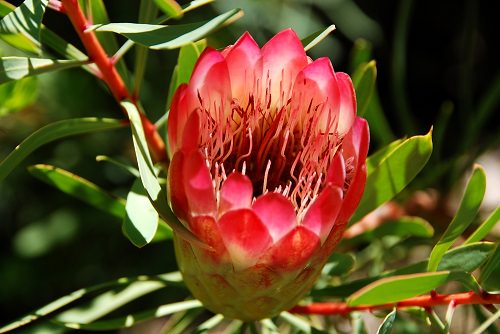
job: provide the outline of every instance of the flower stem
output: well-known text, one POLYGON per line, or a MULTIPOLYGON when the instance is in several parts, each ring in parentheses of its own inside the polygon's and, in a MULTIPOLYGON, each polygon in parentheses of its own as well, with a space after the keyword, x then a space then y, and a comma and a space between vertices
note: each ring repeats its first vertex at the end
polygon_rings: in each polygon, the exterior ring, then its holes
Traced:
MULTIPOLYGON (((91 61, 95 63, 100 72, 98 76, 106 83, 117 102, 129 100, 137 106, 138 110, 142 110, 137 100, 128 90, 122 78, 115 67, 115 63, 112 58, 108 56, 93 31, 86 31, 90 24, 83 12, 77 0, 62 0, 62 2, 65 12, 71 21, 85 48, 91 61)), ((164 163, 168 159, 166 154, 165 143, 158 133, 154 124, 142 113, 141 118, 148 145, 155 161, 164 163)))
POLYGON ((395 307, 399 308, 408 307, 422 307, 427 308, 442 305, 447 305, 454 301, 454 305, 477 304, 489 305, 490 304, 500 304, 500 294, 492 294, 484 293, 480 295, 470 291, 471 292, 444 295, 436 294, 432 294, 406 299, 395 303, 391 303, 375 305, 370 305, 348 306, 348 304, 343 302, 312 303, 308 305, 300 306, 296 306, 288 311, 292 313, 307 314, 334 315, 335 314, 345 315, 355 311, 369 311, 379 309, 389 309, 395 307))

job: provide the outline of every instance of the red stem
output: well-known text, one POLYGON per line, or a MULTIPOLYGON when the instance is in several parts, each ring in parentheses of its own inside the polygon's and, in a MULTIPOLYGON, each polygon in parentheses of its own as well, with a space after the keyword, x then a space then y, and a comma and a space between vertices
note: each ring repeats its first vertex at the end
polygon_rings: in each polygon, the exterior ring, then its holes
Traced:
POLYGON ((290 312, 302 314, 331 315, 337 314, 342 315, 348 314, 354 311, 370 311, 378 309, 390 309, 395 307, 399 308, 408 307, 421 307, 428 308, 441 305, 447 305, 452 301, 454 305, 475 304, 500 304, 500 294, 491 294, 485 293, 479 295, 471 291, 470 292, 445 295, 433 294, 411 298, 395 303, 382 304, 378 305, 369 305, 349 306, 343 302, 334 303, 336 302, 314 303, 302 306, 296 306, 290 310, 290 312))
MULTIPOLYGON (((135 97, 130 94, 122 78, 116 69, 114 62, 106 53, 93 31, 86 31, 90 24, 84 14, 77 0, 62 0, 63 7, 79 36, 87 52, 89 57, 96 65, 100 71, 100 78, 106 83, 114 97, 119 102, 129 100, 137 106, 138 110, 141 110, 135 97)), ((155 125, 151 123, 145 115, 141 113, 141 118, 147 142, 154 159, 158 162, 166 163, 168 158, 166 154, 165 143, 158 133, 155 125)))

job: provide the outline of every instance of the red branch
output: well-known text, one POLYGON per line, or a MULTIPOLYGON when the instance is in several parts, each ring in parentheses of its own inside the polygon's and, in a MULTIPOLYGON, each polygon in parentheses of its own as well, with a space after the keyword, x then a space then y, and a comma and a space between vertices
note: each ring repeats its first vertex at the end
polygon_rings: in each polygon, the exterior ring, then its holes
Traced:
MULTIPOLYGON (((100 71, 99 76, 108 86, 115 99, 119 102, 126 100, 132 101, 140 110, 135 97, 130 94, 122 78, 116 69, 114 62, 106 53, 93 31, 85 31, 90 25, 77 1, 78 0, 62 0, 62 4, 65 12, 71 21, 81 40, 87 52, 89 57, 96 65, 100 71)), ((167 162, 167 157, 164 141, 158 133, 155 125, 151 123, 145 115, 141 113, 141 118, 146 138, 150 149, 154 159, 159 162, 167 162)))
POLYGON ((482 304, 487 305, 496 304, 500 304, 500 294, 493 294, 485 293, 479 295, 472 291, 470 292, 445 295, 433 294, 411 298, 395 303, 382 304, 378 305, 370 305, 348 306, 347 303, 337 302, 314 303, 302 306, 294 306, 289 312, 302 314, 331 315, 339 314, 340 315, 345 315, 355 311, 370 311, 380 309, 385 309, 409 307, 420 307, 427 308, 442 305, 449 305, 452 301, 455 305, 476 304, 482 304))

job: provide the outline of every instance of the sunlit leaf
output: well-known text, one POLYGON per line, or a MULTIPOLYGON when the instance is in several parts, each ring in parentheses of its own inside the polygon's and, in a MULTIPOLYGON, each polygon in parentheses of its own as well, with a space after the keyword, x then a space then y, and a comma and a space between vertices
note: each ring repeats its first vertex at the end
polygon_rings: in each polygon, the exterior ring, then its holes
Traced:
POLYGON ((113 23, 102 25, 96 25, 88 29, 100 32, 105 31, 119 33, 135 42, 153 49, 174 49, 203 38, 217 29, 237 19, 243 13, 238 9, 234 9, 218 16, 208 21, 181 25, 172 25, 168 26, 162 25, 140 24, 128 23, 113 23))
POLYGON ((123 101, 121 104, 126 111, 129 117, 131 125, 133 143, 142 183, 153 205, 160 216, 178 235, 202 247, 206 247, 194 234, 183 225, 173 213, 167 202, 167 195, 165 189, 161 187, 157 178, 155 172, 142 125, 141 117, 137 108, 134 104, 128 101, 123 101))
POLYGON ((292 326, 293 328, 302 333, 308 333, 308 334, 312 333, 312 331, 310 323, 306 320, 300 317, 301 316, 294 315, 288 312, 281 312, 279 316, 281 318, 292 326))
POLYGON ((126 213, 122 228, 124 233, 131 242, 137 247, 141 247, 151 242, 156 232, 158 225, 158 214, 150 201, 140 179, 137 179, 134 183, 130 191, 127 196, 126 207, 126 213))
POLYGON ((371 173, 368 174, 364 193, 358 208, 351 221, 355 222, 382 204, 391 199, 405 188, 424 166, 427 162, 432 152, 432 144, 431 131, 427 134, 422 136, 414 136, 404 141, 385 156, 376 167, 373 168, 371 173))
POLYGON ((112 319, 97 321, 89 323, 71 322, 58 322, 69 328, 80 330, 92 330, 96 331, 113 330, 124 328, 128 328, 146 320, 158 318, 175 313, 195 308, 201 308, 202 304, 197 300, 190 300, 163 305, 152 309, 112 319))
MULTIPOLYGON (((494 244, 490 243, 475 243, 452 249, 445 253, 438 269, 441 271, 448 270, 448 271, 461 269, 459 270, 470 273, 479 268, 493 251, 494 244)), ((380 279, 398 275, 404 275, 425 272, 427 265, 427 261, 423 261, 407 266, 385 272, 379 275, 367 278, 351 281, 342 285, 334 286, 313 290, 311 294, 315 297, 324 297, 328 298, 335 297, 346 297, 350 295, 365 286, 380 279)))
POLYGON ((308 51, 318 44, 324 39, 332 32, 336 29, 335 25, 331 25, 326 28, 326 29, 318 31, 308 36, 301 40, 303 46, 305 51, 308 51))
POLYGON ((75 310, 70 310, 60 315, 57 319, 62 322, 67 322, 77 314, 76 319, 92 321, 120 307, 129 302, 147 294, 165 287, 170 284, 172 284, 177 287, 182 280, 181 276, 179 272, 176 272, 154 276, 149 276, 125 277, 105 283, 77 290, 54 301, 38 309, 23 317, 0 328, 1 333, 13 330, 31 323, 41 318, 49 315, 64 308, 81 299, 100 291, 108 291, 112 294, 106 294, 104 300, 98 303, 98 310, 92 309, 90 318, 87 313, 82 314, 75 310), (114 291, 119 287, 121 292, 114 291))
POLYGON ((376 64, 374 60, 373 60, 365 64, 361 64, 358 69, 354 73, 352 79, 356 94, 357 112, 358 116, 363 116, 369 104, 374 91, 377 74, 376 64))
POLYGON ((488 234, 495 226, 500 220, 500 206, 498 206, 491 214, 474 232, 464 243, 467 244, 476 242, 481 240, 485 238, 488 234))
POLYGON ((379 327, 377 331, 377 334, 387 334, 391 333, 394 322, 396 318, 396 308, 394 308, 385 318, 381 325, 379 327))
POLYGON ((124 123, 119 120, 114 119, 96 118, 79 118, 60 121, 52 123, 36 131, 27 138, 0 163, 0 182, 20 163, 32 152, 41 146, 58 139, 69 136, 91 132, 95 131, 115 129, 124 126, 124 123))
POLYGON ((65 193, 75 197, 118 218, 123 218, 125 210, 125 201, 121 198, 115 197, 93 183, 79 176, 65 170, 49 165, 40 164, 29 167, 30 173, 39 179, 55 187, 65 193))
POLYGON ((367 173, 369 174, 373 173, 374 169, 381 163, 381 161, 388 157, 392 152, 394 150, 398 147, 403 143, 405 139, 398 139, 383 147, 372 154, 366 159, 367 173))
POLYGON ((470 224, 476 215, 484 196, 486 185, 486 177, 482 166, 476 165, 470 178, 458 210, 452 221, 432 251, 429 258, 428 271, 434 271, 436 270, 443 255, 455 241, 464 231, 470 224))
POLYGON ((450 271, 442 271, 440 272, 422 273, 397 276, 381 279, 364 287, 350 296, 347 300, 349 306, 382 304, 391 303, 410 298, 429 292, 434 289, 455 278, 450 271))
POLYGON ((167 15, 174 18, 178 18, 182 17, 183 13, 181 6, 174 0, 154 0, 155 3, 158 7, 163 12, 167 15))
POLYGON ((38 95, 38 90, 37 79, 33 77, 31 77, 9 82, 0 85, 0 117, 10 113, 18 111, 29 106, 34 103, 38 95))
POLYGON ((41 52, 40 35, 40 29, 45 10, 49 0, 25 0, 21 5, 1 19, 0 24, 0 38, 13 46, 22 50, 38 54, 41 52))
POLYGON ((88 61, 68 60, 61 60, 47 59, 24 57, 0 57, 0 84, 3 83, 14 80, 18 80, 25 77, 31 76, 53 71, 76 67, 86 64, 88 61))

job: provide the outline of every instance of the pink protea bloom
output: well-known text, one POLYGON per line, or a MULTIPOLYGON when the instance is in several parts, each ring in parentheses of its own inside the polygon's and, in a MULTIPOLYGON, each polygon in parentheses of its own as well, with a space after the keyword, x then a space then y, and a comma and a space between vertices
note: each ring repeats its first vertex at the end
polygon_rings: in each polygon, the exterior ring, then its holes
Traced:
POLYGON ((178 237, 175 241, 177 259, 186 284, 194 295, 211 311, 244 320, 255 320, 273 316, 295 305, 312 287, 328 257, 340 239, 348 220, 357 206, 364 189, 366 174, 365 163, 369 139, 367 122, 356 116, 356 102, 352 82, 347 74, 334 72, 329 59, 321 58, 314 61, 308 58, 297 35, 289 29, 276 34, 261 50, 248 33, 221 52, 208 48, 200 56, 188 84, 180 85, 173 98, 168 123, 169 152, 172 156, 168 179, 170 200, 175 214, 207 247, 201 247, 178 237))

